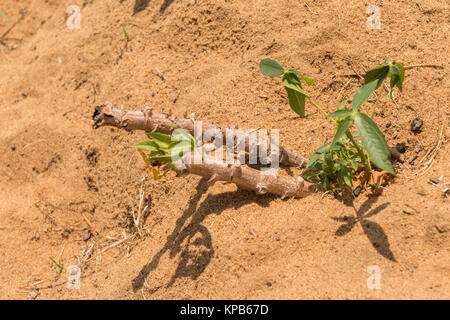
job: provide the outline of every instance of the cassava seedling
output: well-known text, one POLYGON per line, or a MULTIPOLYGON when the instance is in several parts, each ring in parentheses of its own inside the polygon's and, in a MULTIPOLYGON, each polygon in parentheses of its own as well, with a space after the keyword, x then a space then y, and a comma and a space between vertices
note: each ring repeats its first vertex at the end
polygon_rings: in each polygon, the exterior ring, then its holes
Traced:
MULTIPOLYGON (((144 141, 135 145, 152 174, 155 179, 159 179, 171 169, 176 171, 181 174, 186 173, 196 174, 208 179, 208 185, 211 185, 218 181, 222 181, 235 184, 243 189, 255 191, 258 194, 264 194, 268 193, 278 195, 283 198, 288 197, 299 197, 304 196, 310 193, 309 186, 302 177, 291 177, 274 174, 266 174, 262 171, 242 164, 239 162, 234 164, 226 162, 219 158, 211 157, 208 154, 211 149, 207 147, 202 150, 208 152, 202 156, 204 161, 196 162, 191 160, 195 159, 194 142, 194 138, 187 131, 175 129, 176 134, 172 136, 158 132, 147 133, 150 140, 144 141), (163 174, 160 174, 159 168, 163 162, 165 165, 163 174), (144 151, 148 151, 147 155, 144 151)), ((142 114, 144 118, 145 123, 149 123, 149 117, 142 114)), ((131 127, 136 127, 130 118, 130 123, 126 123, 131 127)), ((113 121, 114 125, 118 125, 119 121, 113 121)), ((135 117, 137 114, 133 112, 135 120, 140 121, 135 117)), ((99 121, 100 126, 106 123, 99 121)))
POLYGON ((267 57, 260 62, 260 69, 263 74, 272 77, 283 75, 283 83, 287 91, 291 108, 302 117, 305 117, 305 99, 309 100, 316 108, 336 125, 336 133, 332 142, 321 147, 312 154, 307 166, 316 170, 306 174, 307 179, 318 175, 326 191, 331 188, 330 182, 337 182, 340 188, 344 190, 344 185, 353 186, 353 177, 361 165, 367 173, 372 172, 371 161, 380 169, 395 175, 393 168, 389 160, 390 156, 389 149, 383 134, 371 117, 359 111, 361 106, 375 90, 381 86, 386 78, 390 77, 390 87, 387 98, 392 98, 392 91, 395 86, 402 92, 405 71, 404 67, 395 61, 385 62, 367 72, 364 78, 365 82, 355 95, 352 101, 352 109, 345 109, 346 101, 341 102, 335 112, 328 114, 303 91, 297 75, 301 77, 308 85, 312 84, 313 80, 305 77, 295 70, 284 70, 279 63, 267 57), (355 123, 357 132, 353 134, 351 130, 355 123), (359 135, 360 143, 356 140, 359 135))
MULTIPOLYGON (((342 190, 347 186, 352 187, 355 173, 364 168, 366 177, 373 175, 371 163, 390 174, 396 175, 389 160, 390 154, 385 138, 371 117, 359 111, 360 107, 376 89, 380 87, 386 78, 390 77, 390 89, 387 97, 392 98, 392 90, 396 85, 401 92, 404 79, 404 67, 396 62, 386 62, 368 72, 365 77, 365 83, 354 96, 351 109, 345 108, 347 101, 340 102, 335 112, 329 114, 314 101, 302 88, 300 78, 308 85, 312 85, 314 80, 303 76, 299 71, 291 69, 285 70, 275 60, 265 59, 260 63, 261 72, 271 77, 283 76, 282 80, 288 94, 290 104, 293 110, 303 118, 305 114, 305 103, 306 99, 336 126, 336 133, 332 142, 321 147, 314 152, 306 167, 314 169, 304 174, 308 180, 318 175, 324 188, 329 190, 336 182, 342 190), (355 124, 356 130, 352 130, 355 124)), ((178 171, 174 163, 174 154, 179 160, 184 154, 191 156, 195 144, 192 135, 171 125, 180 138, 176 139, 166 133, 167 129, 161 125, 163 132, 153 132, 159 128, 159 123, 178 122, 188 127, 186 119, 170 119, 161 114, 152 119, 152 114, 146 111, 130 113, 115 109, 110 106, 103 106, 94 112, 94 128, 103 125, 113 125, 130 129, 153 130, 147 134, 150 139, 134 145, 139 152, 155 179, 159 179, 171 169, 178 171), (161 167, 164 173, 159 173, 161 167)), ((221 181, 231 182, 254 191, 260 194, 268 192, 283 196, 301 196, 305 185, 302 179, 278 176, 270 181, 258 170, 249 168, 239 168, 220 162, 189 165, 183 164, 181 172, 188 172, 208 177, 210 182, 221 181)), ((284 155, 288 154, 284 148, 284 155)))

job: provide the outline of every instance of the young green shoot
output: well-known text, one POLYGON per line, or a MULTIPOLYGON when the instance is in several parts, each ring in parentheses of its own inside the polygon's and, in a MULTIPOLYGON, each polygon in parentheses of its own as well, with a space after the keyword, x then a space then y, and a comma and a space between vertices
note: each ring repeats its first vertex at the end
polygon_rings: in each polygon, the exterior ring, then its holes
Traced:
POLYGON ((130 41, 129 31, 125 28, 125 25, 123 25, 121 26, 122 30, 122 35, 123 39, 127 40, 125 41, 128 42, 130 41))
POLYGON ((7 20, 8 22, 12 23, 12 21, 6 14, 1 11, 0 12, 0 16, 7 20))
POLYGON ((62 274, 61 273, 63 269, 63 265, 59 262, 57 262, 54 258, 50 257, 49 258, 57 268, 58 270, 58 274, 62 274))
POLYGON ((178 172, 178 169, 173 162, 174 159, 180 159, 188 152, 194 149, 194 138, 185 130, 174 127, 174 132, 173 136, 168 135, 156 132, 146 133, 149 139, 138 143, 132 146, 137 149, 151 173, 154 179, 157 180, 163 177, 171 169, 178 172), (167 165, 168 169, 161 174, 159 168, 163 163, 167 165))

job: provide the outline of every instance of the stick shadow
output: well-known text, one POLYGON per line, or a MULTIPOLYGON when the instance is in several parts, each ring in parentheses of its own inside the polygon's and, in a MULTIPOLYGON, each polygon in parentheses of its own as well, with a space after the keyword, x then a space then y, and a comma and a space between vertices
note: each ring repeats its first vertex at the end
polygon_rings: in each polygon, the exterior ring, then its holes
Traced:
MULTIPOLYGON (((152 0, 136 0, 134 6, 133 11, 133 15, 135 15, 140 12, 146 9, 147 7, 151 1, 152 0)), ((167 8, 175 1, 173 0, 164 0, 164 1, 160 8, 160 13, 164 13, 167 8)))
MULTIPOLYGON (((140 271, 138 275, 132 280, 132 287, 134 291, 142 288, 147 278, 152 271, 156 270, 163 255, 168 252, 172 260, 180 252, 180 260, 175 272, 165 287, 167 288, 173 285, 176 279, 186 277, 196 280, 203 272, 210 262, 214 254, 211 235, 207 228, 201 224, 206 217, 211 214, 219 215, 225 210, 231 208, 237 209, 247 204, 254 202, 263 207, 266 207, 277 197, 269 195, 259 196, 252 192, 240 190, 213 195, 208 194, 204 201, 198 206, 198 204, 208 187, 206 179, 201 179, 197 186, 195 195, 190 199, 188 207, 177 221, 174 229, 167 239, 166 243, 140 271), (190 222, 185 224, 190 217, 190 222)), ((164 286, 156 286, 149 290, 152 294, 164 286)))

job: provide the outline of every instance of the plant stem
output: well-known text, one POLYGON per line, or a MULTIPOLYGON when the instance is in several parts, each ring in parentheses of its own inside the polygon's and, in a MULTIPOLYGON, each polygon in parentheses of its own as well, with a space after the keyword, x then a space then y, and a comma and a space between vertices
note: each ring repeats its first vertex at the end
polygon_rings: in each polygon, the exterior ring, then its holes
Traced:
MULTIPOLYGON (((349 130, 346 130, 346 135, 351 141, 357 150, 358 153, 363 163, 364 167, 367 172, 372 172, 371 167, 368 159, 363 152, 355 140, 353 136, 349 130)), ((329 118, 328 114, 326 113, 324 109, 323 109, 309 97, 308 97, 310 101, 323 115, 337 125, 337 121, 335 119, 329 118)))
POLYGON ((372 109, 371 114, 371 118, 373 118, 375 114, 375 112, 378 106, 379 96, 377 95, 376 101, 373 108, 372 109))
POLYGON ((336 120, 329 118, 329 117, 326 111, 322 108, 313 100, 309 97, 308 96, 309 101, 323 114, 326 118, 330 119, 333 123, 337 124, 336 120))
POLYGON ((357 150, 358 154, 360 157, 363 163, 364 167, 367 172, 371 172, 371 168, 367 158, 355 140, 353 136, 349 130, 347 130, 346 133, 346 135, 351 141, 357 150))

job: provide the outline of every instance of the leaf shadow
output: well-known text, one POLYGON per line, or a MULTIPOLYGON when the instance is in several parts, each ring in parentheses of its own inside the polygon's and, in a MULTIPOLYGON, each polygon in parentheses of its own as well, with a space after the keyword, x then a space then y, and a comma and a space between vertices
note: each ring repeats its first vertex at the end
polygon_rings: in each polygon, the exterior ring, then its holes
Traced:
POLYGON ((134 6, 133 11, 133 15, 135 15, 140 12, 146 9, 151 0, 136 0, 134 6))
POLYGON ((336 236, 343 236, 349 233, 358 222, 359 222, 365 234, 372 245, 379 254, 388 259, 394 262, 397 262, 390 248, 388 238, 381 226, 378 224, 367 219, 378 214, 391 204, 388 202, 384 203, 375 208, 370 210, 372 206, 376 203, 377 199, 376 197, 371 197, 362 204, 357 211, 352 202, 352 205, 356 213, 356 217, 352 216, 336 217, 332 217, 333 220, 340 222, 346 222, 338 228, 335 233, 336 236))

